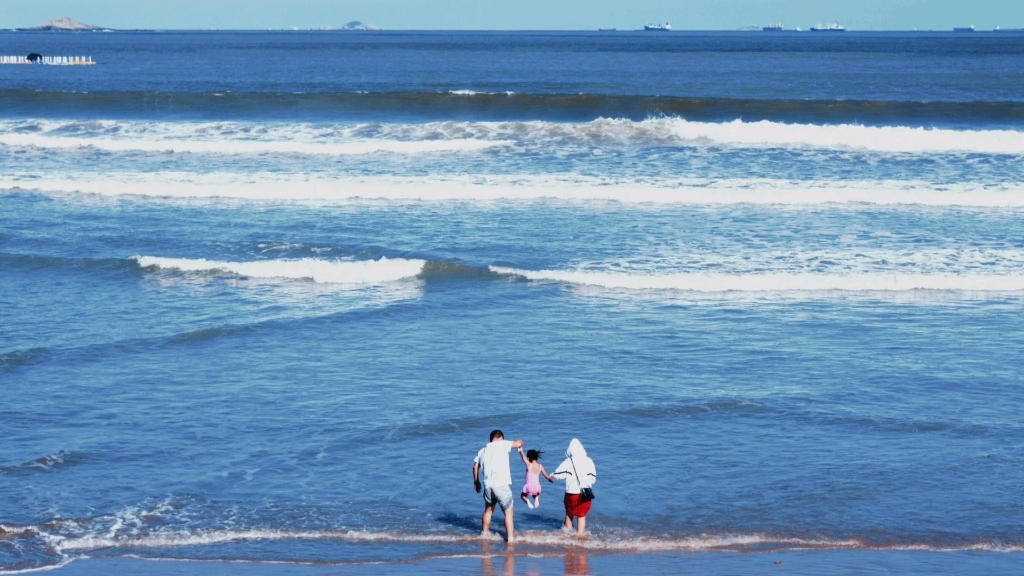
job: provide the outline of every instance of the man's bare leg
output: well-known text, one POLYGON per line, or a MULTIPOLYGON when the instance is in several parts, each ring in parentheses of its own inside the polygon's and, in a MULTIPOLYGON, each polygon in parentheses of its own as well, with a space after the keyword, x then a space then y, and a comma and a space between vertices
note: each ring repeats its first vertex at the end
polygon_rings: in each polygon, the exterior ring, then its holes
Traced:
POLYGON ((504 522, 506 530, 507 536, 507 542, 510 543, 514 542, 514 509, 511 507, 504 511, 504 522))
POLYGON ((586 532, 586 519, 583 515, 577 519, 577 535, 584 535, 586 532))
POLYGON ((494 511, 494 505, 485 506, 485 510, 482 517, 482 535, 488 535, 492 516, 494 511))

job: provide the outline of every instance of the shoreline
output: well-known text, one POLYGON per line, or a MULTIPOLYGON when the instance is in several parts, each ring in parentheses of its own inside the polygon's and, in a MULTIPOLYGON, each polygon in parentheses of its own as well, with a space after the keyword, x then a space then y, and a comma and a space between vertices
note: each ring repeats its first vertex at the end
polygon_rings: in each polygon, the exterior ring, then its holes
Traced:
POLYGON ((162 576, 230 574, 248 576, 279 575, 298 576, 334 574, 431 574, 438 573, 462 575, 560 574, 575 575, 618 573, 670 574, 691 573, 706 575, 747 574, 772 574, 828 576, 834 574, 885 574, 956 575, 966 573, 984 573, 991 576, 1019 574, 1019 559, 1015 553, 966 551, 946 552, 924 551, 812 550, 795 550, 773 553, 749 553, 665 552, 592 554, 574 550, 551 554, 465 554, 401 560, 340 563, 198 559, 173 559, 128 557, 79 559, 59 567, 34 571, 47 571, 64 576, 97 576, 107 574, 148 574, 162 576))

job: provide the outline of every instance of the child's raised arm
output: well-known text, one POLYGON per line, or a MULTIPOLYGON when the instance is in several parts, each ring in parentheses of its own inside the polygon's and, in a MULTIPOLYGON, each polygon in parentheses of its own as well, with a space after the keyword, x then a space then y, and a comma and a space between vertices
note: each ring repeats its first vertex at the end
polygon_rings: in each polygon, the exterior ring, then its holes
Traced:
POLYGON ((529 468, 530 464, 529 460, 527 458, 525 453, 522 448, 523 447, 519 447, 519 453, 525 465, 529 468))
POLYGON ((547 473, 545 468, 541 465, 540 471, 543 476, 550 482, 554 482, 555 480, 554 478, 547 473))

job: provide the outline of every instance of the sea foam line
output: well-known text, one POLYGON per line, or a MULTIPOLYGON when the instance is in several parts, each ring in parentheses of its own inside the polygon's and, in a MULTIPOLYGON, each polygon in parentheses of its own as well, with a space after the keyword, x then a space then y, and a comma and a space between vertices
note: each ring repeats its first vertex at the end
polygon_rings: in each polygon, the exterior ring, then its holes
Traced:
POLYGON ((658 274, 573 270, 526 270, 490 265, 492 273, 514 276, 536 281, 548 281, 613 289, 642 290, 673 290, 711 293, 734 292, 769 292, 832 291, 869 292, 924 290, 978 292, 1014 292, 1024 290, 1024 274, 978 275, 881 273, 834 274, 784 273, 719 274, 684 273, 670 274, 658 274))
POLYGON ((381 284, 414 277, 420 274, 426 261, 422 260, 382 257, 378 260, 350 261, 307 258, 238 262, 218 261, 203 259, 169 258, 149 256, 133 256, 140 268, 155 268, 188 272, 219 272, 258 278, 279 278, 299 280, 310 280, 319 283, 356 284, 381 284))
MULTIPOLYGON (((496 534, 485 537, 475 534, 420 534, 355 530, 316 531, 252 530, 224 530, 190 533, 172 533, 130 537, 86 536, 64 539, 55 546, 61 551, 84 551, 115 547, 126 548, 177 547, 220 544, 244 540, 342 540, 352 542, 374 542, 464 544, 500 539, 496 534)), ((538 531, 518 531, 516 543, 546 546, 567 546, 597 550, 620 551, 707 550, 743 548, 773 544, 791 548, 854 548, 863 546, 862 542, 854 539, 840 540, 779 537, 756 534, 705 536, 673 539, 616 537, 596 535, 584 540, 578 539, 560 532, 538 531)))
POLYGON ((991 186, 968 183, 940 185, 916 181, 799 181, 770 179, 658 180, 630 183, 571 175, 545 177, 516 175, 484 178, 462 177, 384 177, 317 179, 302 175, 218 173, 206 175, 169 172, 148 174, 124 173, 97 178, 86 174, 63 177, 0 176, 0 190, 26 189, 49 193, 84 193, 108 196, 141 196, 167 198, 225 198, 255 200, 317 201, 390 200, 428 202, 445 201, 481 201, 549 199, 572 201, 612 201, 629 203, 715 205, 747 204, 766 205, 794 205, 857 204, 1024 208, 1024 184, 1006 184, 991 186))
POLYGON ((792 124, 768 121, 746 122, 739 120, 723 123, 690 122, 682 119, 666 119, 674 136, 683 140, 705 140, 737 146, 773 147, 777 146, 814 147, 838 149, 861 149, 884 152, 929 153, 942 152, 967 152, 997 154, 1024 154, 1024 132, 1009 130, 958 130, 918 127, 892 126, 875 127, 852 124, 830 125, 792 124))
POLYGON ((234 155, 275 153, 309 155, 355 155, 382 152, 405 154, 475 151, 510 144, 503 141, 487 141, 467 139, 457 140, 431 140, 409 141, 385 140, 365 140, 345 142, 322 143, 291 141, 272 141, 227 139, 207 141, 158 139, 152 140, 130 139, 53 137, 35 134, 0 134, 0 144, 15 147, 31 147, 49 149, 90 148, 113 152, 132 152, 215 154, 230 154, 234 155))
POLYGON ((514 143, 518 145, 562 148, 577 146, 702 146, 711 145, 750 148, 792 147, 922 154, 947 153, 1024 154, 1024 130, 971 130, 914 126, 868 126, 856 124, 799 124, 765 120, 753 121, 700 122, 673 116, 661 116, 638 121, 620 118, 600 118, 587 122, 514 121, 444 121, 420 123, 321 124, 300 123, 214 122, 65 121, 25 120, 0 122, 0 144, 54 148, 90 146, 111 151, 134 150, 161 152, 168 150, 213 153, 291 152, 348 154, 382 150, 411 153, 420 151, 471 150, 514 143))
MULTIPOLYGON (((804 549, 920 550, 925 551, 981 550, 1009 552, 1024 552, 1023 545, 986 542, 945 546, 912 542, 873 546, 858 538, 839 539, 788 537, 755 533, 745 534, 704 535, 678 538, 619 536, 593 533, 588 539, 579 539, 560 532, 542 531, 518 531, 516 541, 520 544, 557 547, 569 547, 612 552, 705 551, 804 549)), ((74 537, 52 537, 54 548, 61 552, 96 550, 106 548, 152 548, 212 545, 248 540, 341 540, 351 542, 433 543, 440 544, 468 544, 500 539, 498 535, 481 536, 477 534, 421 534, 358 530, 298 531, 265 529, 219 530, 155 534, 136 536, 89 535, 74 537)))

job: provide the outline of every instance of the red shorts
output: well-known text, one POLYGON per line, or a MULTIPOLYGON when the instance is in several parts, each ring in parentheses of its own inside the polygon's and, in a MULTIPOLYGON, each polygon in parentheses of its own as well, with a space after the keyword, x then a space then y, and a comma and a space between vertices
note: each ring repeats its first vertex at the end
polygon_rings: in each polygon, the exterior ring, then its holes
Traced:
POLYGON ((590 510, 593 501, 587 501, 583 503, 579 503, 580 495, 566 493, 564 497, 564 503, 567 515, 575 517, 585 517, 590 510))

